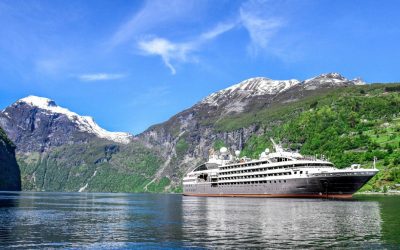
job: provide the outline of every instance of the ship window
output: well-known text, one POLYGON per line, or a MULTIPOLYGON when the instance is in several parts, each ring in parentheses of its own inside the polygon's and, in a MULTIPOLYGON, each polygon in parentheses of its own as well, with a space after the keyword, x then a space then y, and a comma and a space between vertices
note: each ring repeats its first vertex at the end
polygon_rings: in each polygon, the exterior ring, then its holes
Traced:
POLYGON ((300 174, 304 173, 302 172, 304 171, 300 171, 300 174))
POLYGON ((286 183, 286 180, 284 180, 284 183, 286 183))

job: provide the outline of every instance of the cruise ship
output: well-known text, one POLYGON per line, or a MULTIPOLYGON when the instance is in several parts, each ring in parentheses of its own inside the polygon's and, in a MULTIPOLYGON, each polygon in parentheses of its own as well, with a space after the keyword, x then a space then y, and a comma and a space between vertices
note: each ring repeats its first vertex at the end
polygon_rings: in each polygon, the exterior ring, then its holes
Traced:
POLYGON ((304 156, 296 152, 291 152, 283 149, 281 145, 276 143, 271 139, 275 152, 270 152, 268 148, 260 156, 258 160, 250 159, 246 157, 239 158, 240 151, 236 151, 233 157, 225 147, 220 149, 219 154, 210 151, 209 161, 189 171, 183 179, 183 195, 194 196, 249 197, 282 197, 317 198, 349 198, 378 172, 375 166, 375 158, 373 169, 361 168, 359 164, 354 164, 344 169, 339 169, 323 156, 304 156))

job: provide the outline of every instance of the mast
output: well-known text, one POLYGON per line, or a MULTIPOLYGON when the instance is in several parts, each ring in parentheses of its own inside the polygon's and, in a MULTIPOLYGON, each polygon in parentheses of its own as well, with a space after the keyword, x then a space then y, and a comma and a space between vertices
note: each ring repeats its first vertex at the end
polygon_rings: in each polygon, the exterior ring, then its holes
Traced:
POLYGON ((281 146, 275 143, 276 142, 272 139, 274 138, 270 138, 271 141, 276 152, 283 152, 283 150, 281 146))

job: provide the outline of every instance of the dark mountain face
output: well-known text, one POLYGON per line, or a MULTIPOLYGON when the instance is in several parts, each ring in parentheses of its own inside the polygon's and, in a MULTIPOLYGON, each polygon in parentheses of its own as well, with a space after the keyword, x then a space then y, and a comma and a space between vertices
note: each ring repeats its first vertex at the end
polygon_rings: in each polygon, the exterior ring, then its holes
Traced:
POLYGON ((21 191, 21 181, 20 170, 18 165, 16 161, 15 152, 15 147, 12 143, 7 137, 4 131, 0 127, 0 191, 21 191))
POLYGON ((95 137, 103 138, 118 142, 126 143, 130 141, 131 137, 128 133, 109 132, 101 128, 95 123, 91 117, 80 116, 64 108, 57 106, 55 102, 49 99, 35 96, 30 96, 17 101, 0 113, 0 125, 5 129, 10 139, 16 144, 18 152, 44 152, 51 148, 69 144, 73 144, 86 143, 95 137))
POLYGON ((86 142, 93 136, 79 131, 76 126, 66 115, 55 113, 47 112, 37 107, 35 107, 23 102, 19 102, 7 107, 4 111, 0 113, 0 125, 6 130, 9 137, 17 146, 19 152, 30 152, 35 151, 42 152, 47 150, 52 147, 60 146, 65 144, 82 143, 86 142))

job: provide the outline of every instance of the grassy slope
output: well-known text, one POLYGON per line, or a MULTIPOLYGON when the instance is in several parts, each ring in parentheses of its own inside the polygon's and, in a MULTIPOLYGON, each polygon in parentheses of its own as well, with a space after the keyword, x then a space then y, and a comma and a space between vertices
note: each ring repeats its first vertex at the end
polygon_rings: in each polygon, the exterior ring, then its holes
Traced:
POLYGON ((324 154, 339 167, 346 167, 353 163, 361 163, 371 168, 373 156, 378 157, 377 167, 381 169, 380 173, 369 182, 363 189, 379 191, 385 186, 394 187, 395 182, 400 184, 400 84, 394 84, 386 85, 378 84, 363 86, 359 86, 337 89, 326 94, 310 97, 303 100, 280 107, 276 107, 242 115, 223 119, 216 124, 216 128, 220 131, 227 131, 248 126, 255 123, 265 127, 266 133, 259 137, 253 136, 245 145, 242 155, 257 157, 266 147, 270 147, 269 136, 282 141, 286 147, 300 150, 301 153, 311 155, 324 154))

